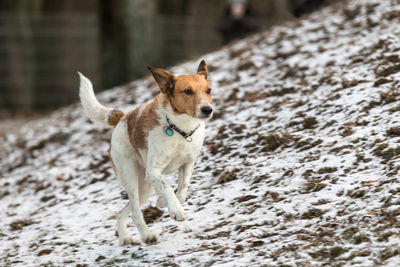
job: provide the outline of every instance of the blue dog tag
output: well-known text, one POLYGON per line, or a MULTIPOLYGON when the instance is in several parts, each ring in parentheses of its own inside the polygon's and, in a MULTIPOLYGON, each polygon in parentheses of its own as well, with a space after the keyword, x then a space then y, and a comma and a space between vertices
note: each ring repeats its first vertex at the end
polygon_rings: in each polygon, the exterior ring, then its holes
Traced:
POLYGON ((166 135, 167 134, 168 136, 172 136, 173 134, 173 129, 169 128, 171 127, 166 126, 164 127, 163 128, 163 129, 166 135))

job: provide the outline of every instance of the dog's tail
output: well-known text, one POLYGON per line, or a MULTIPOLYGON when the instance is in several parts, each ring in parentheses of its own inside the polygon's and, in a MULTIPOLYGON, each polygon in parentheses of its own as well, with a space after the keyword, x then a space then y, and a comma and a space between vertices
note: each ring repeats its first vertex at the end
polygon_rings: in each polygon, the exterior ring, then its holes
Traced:
POLYGON ((104 126, 116 126, 124 114, 124 113, 118 110, 106 107, 99 103, 95 96, 92 84, 90 80, 80 73, 78 72, 80 79, 80 87, 79 94, 82 105, 85 111, 88 116, 93 122, 101 124, 104 126))

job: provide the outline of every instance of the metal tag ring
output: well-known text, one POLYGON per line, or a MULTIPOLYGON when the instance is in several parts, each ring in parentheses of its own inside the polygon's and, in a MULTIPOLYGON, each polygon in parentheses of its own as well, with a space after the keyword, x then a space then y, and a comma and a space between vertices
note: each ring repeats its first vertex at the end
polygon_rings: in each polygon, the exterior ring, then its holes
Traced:
POLYGON ((166 126, 164 127, 163 128, 163 129, 166 135, 171 136, 173 135, 173 131, 170 127, 166 126))
POLYGON ((186 141, 188 142, 192 142, 192 137, 191 136, 187 136, 186 138, 185 136, 186 141))

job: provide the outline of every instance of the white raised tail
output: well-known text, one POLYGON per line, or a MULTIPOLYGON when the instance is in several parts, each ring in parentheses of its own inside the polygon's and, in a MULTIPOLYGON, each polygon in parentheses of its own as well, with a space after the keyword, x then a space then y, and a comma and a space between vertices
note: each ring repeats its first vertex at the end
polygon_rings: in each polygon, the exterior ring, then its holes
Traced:
POLYGON ((79 72, 80 80, 80 87, 79 94, 82 105, 87 115, 93 122, 101 124, 108 127, 113 126, 113 127, 117 125, 124 113, 118 110, 106 107, 99 103, 94 93, 93 88, 91 81, 79 72))

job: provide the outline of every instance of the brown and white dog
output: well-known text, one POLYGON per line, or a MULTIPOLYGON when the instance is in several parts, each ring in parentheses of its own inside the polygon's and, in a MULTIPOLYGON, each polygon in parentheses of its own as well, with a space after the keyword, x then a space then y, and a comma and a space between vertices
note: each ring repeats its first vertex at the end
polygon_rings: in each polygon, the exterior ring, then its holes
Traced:
POLYGON ((136 242, 128 233, 126 220, 130 213, 143 241, 147 243, 157 242, 157 235, 151 232, 144 220, 140 207, 150 196, 154 187, 159 195, 158 206, 167 206, 171 217, 178 221, 185 220, 186 216, 182 204, 186 198, 188 184, 192 173, 195 161, 199 154, 204 140, 205 121, 212 117, 213 110, 211 104, 211 89, 207 79, 208 73, 206 63, 202 60, 196 74, 190 75, 175 76, 162 69, 154 69, 149 67, 161 91, 155 98, 137 107, 133 110, 125 114, 118 110, 105 107, 98 102, 94 94, 91 82, 80 73, 80 98, 85 111, 92 121, 108 126, 115 127, 112 134, 110 150, 110 158, 117 177, 126 190, 129 197, 129 203, 123 208, 118 217, 117 226, 120 245, 128 245, 136 242), (170 173, 179 170, 178 181, 178 186, 176 194, 171 186, 163 179, 162 175, 170 173))

